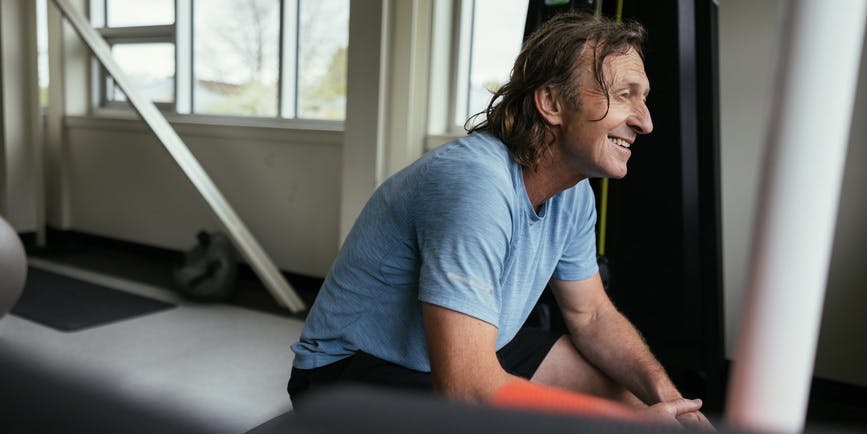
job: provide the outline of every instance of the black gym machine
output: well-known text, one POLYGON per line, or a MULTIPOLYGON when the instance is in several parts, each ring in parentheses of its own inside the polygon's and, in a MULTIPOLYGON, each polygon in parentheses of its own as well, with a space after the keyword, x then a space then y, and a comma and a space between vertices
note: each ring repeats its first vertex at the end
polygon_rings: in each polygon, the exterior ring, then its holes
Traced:
MULTIPOLYGON (((552 15, 565 10, 576 10, 641 22, 647 29, 645 69, 654 89, 648 103, 654 119, 654 133, 641 137, 629 162, 629 174, 622 180, 591 180, 597 199, 600 274, 615 305, 635 324, 678 387, 687 395, 701 397, 706 411, 721 411, 725 381, 723 305, 717 53, 717 3, 710 0, 683 0, 660 2, 633 0, 581 0, 561 1, 529 0, 525 37, 552 15)), ((530 320, 542 326, 565 330, 552 297, 546 291, 530 320)))

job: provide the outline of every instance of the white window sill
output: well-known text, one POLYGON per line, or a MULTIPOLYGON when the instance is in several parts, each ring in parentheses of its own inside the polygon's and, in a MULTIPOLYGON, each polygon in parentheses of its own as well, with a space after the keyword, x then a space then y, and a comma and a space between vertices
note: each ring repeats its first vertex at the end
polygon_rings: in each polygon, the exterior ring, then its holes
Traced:
MULTIPOLYGON (((258 140, 286 141, 290 137, 293 142, 301 140, 306 143, 342 144, 344 123, 340 121, 330 121, 264 118, 254 118, 222 116, 187 115, 164 113, 165 117, 180 135, 188 135, 200 137, 243 138, 258 140)), ((64 117, 64 126, 71 128, 116 130, 135 132, 149 132, 149 128, 139 116, 130 110, 107 108, 95 110, 93 115, 72 115, 64 117)))

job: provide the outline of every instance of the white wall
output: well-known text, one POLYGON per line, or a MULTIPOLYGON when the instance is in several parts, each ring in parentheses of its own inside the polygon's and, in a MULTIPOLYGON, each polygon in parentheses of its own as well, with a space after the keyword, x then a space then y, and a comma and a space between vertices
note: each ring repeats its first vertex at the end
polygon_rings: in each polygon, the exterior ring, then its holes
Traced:
MULTIPOLYGON (((175 124, 180 135, 260 243, 281 269, 316 276, 324 276, 336 254, 341 174, 340 156, 343 134, 339 132, 278 130, 269 131, 251 127, 208 127, 175 124)), ((67 228, 113 238, 173 249, 187 250, 195 243, 195 234, 202 229, 219 229, 220 225, 207 205, 161 145, 140 121, 106 120, 72 117, 66 123, 69 219, 67 228)))
MULTIPOLYGON (((758 188, 764 153, 771 96, 774 88, 785 1, 726 0, 721 2, 719 15, 721 145, 726 341, 726 355, 732 359, 738 331, 758 188)), ((867 285, 867 272, 864 265, 867 253, 867 179, 864 175, 867 158, 864 148, 867 140, 867 129, 857 121, 867 114, 867 69, 862 66, 860 91, 856 101, 855 121, 850 143, 839 218, 835 240, 815 370, 816 376, 867 386, 867 300, 864 289, 867 285)), ((810 182, 810 178, 822 174, 804 174, 804 182, 810 182)))

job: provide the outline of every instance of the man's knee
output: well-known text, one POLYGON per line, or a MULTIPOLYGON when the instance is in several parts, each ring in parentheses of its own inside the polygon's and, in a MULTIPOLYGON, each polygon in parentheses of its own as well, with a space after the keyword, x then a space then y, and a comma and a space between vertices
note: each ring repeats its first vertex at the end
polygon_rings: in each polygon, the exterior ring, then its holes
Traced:
POLYGON ((592 395, 624 403, 633 406, 640 406, 644 405, 631 392, 599 369, 579 352, 572 343, 569 337, 564 335, 553 346, 531 379, 531 381, 592 395))

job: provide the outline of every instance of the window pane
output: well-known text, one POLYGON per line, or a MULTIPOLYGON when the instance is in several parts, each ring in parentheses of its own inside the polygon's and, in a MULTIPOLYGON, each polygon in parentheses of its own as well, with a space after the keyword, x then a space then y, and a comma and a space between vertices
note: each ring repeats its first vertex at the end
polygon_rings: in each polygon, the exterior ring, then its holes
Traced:
MULTIPOLYGON (((112 54, 123 70, 147 97, 154 102, 169 103, 174 102, 174 72, 175 66, 174 45, 170 43, 146 43, 144 44, 117 44, 112 46, 112 54)), ((108 84, 107 101, 125 101, 126 97, 121 91, 112 85, 113 81, 109 78, 108 84)))
POLYGON ((508 80, 514 61, 520 50, 526 17, 527 0, 475 0, 474 5, 473 34, 467 108, 458 108, 458 113, 465 113, 464 119, 484 110, 487 106, 493 93, 508 80))
POLYGON ((148 0, 146 4, 139 0, 108 0, 106 5, 107 23, 107 27, 115 27, 138 26, 172 24, 175 20, 174 10, 175 0, 148 0))
POLYGON ((48 91, 49 75, 48 64, 47 9, 47 0, 38 0, 36 3, 37 19, 37 47, 39 95, 40 107, 48 107, 48 91))
POLYGON ((298 86, 298 118, 340 120, 345 117, 349 0, 301 0, 300 5, 299 23, 298 86))
POLYGON ((194 7, 194 109, 194 113, 259 116, 276 116, 278 104, 277 80, 278 75, 279 0, 206 0, 195 2, 194 7))

